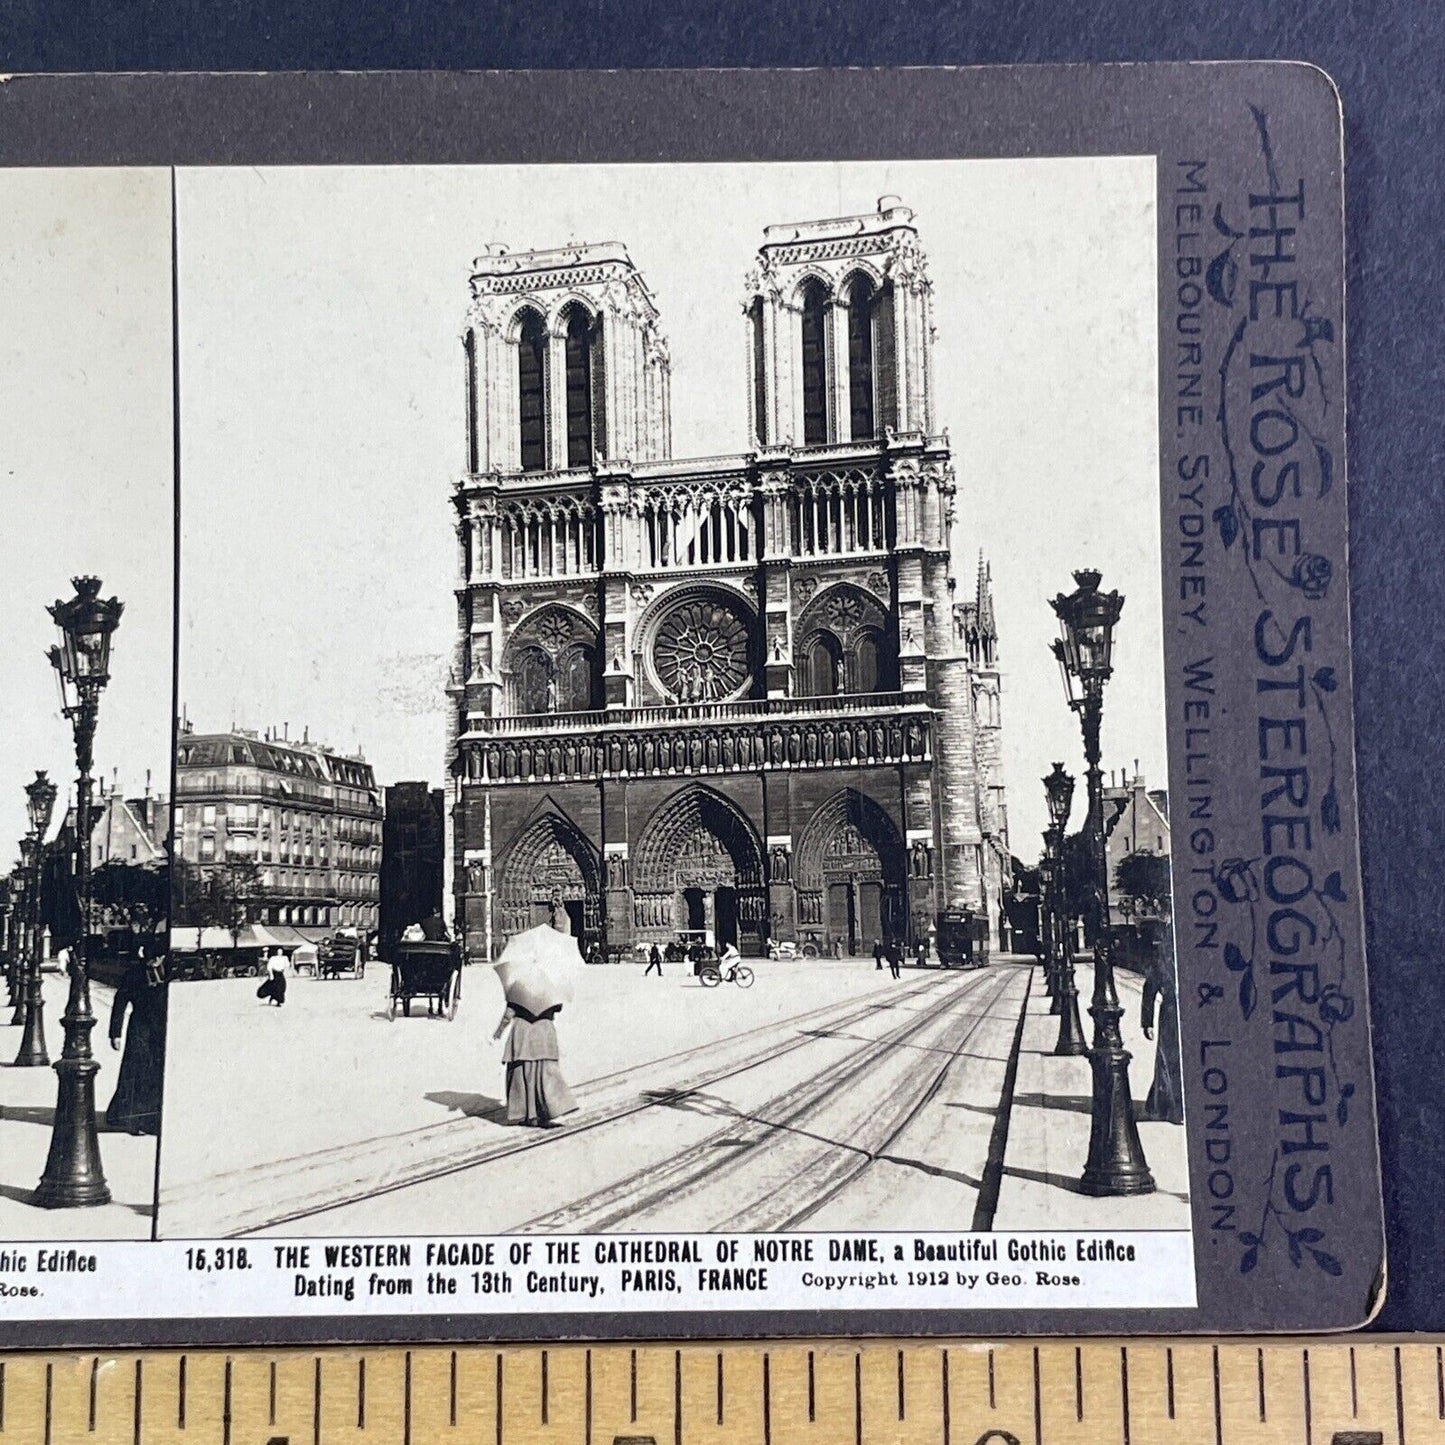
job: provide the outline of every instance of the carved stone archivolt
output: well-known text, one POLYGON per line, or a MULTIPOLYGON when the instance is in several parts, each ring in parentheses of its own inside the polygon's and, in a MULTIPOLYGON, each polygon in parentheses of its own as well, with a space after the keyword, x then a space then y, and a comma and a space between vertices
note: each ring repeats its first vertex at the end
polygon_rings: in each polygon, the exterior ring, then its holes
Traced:
POLYGON ((809 821, 799 839, 794 871, 800 890, 821 890, 830 876, 842 874, 857 880, 874 879, 901 886, 906 870, 903 842, 896 826, 877 802, 855 789, 845 788, 824 803, 809 821))

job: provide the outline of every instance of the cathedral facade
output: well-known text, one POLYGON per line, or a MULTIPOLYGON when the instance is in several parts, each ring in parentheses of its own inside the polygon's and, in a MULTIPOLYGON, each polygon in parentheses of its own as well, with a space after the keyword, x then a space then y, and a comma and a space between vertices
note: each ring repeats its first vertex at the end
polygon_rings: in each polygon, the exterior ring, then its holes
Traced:
POLYGON ((447 702, 451 864, 456 920, 473 957, 495 956, 512 932, 550 920, 611 952, 695 932, 758 954, 773 940, 865 953, 879 937, 917 941, 944 909, 970 908, 998 940, 1009 851, 999 755, 999 669, 987 568, 960 588, 952 563, 956 482, 947 440, 934 419, 930 280, 911 211, 888 197, 870 214, 767 228, 744 293, 735 384, 746 389, 750 433, 735 456, 672 458, 670 360, 653 295, 620 244, 513 253, 494 246, 475 265, 465 331, 466 464, 452 491, 458 547, 457 635, 447 702))

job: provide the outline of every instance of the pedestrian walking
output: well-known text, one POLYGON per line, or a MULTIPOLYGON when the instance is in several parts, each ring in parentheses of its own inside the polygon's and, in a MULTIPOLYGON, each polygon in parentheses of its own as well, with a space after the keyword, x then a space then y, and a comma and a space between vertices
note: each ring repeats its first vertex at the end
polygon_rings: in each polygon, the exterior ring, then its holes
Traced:
POLYGON ((289 969, 289 961, 284 953, 276 947, 266 959, 267 977, 257 991, 258 999, 266 1000, 279 1007, 284 1005, 287 992, 287 976, 289 969))
POLYGON ((873 955, 875 959, 875 969, 881 971, 884 966, 884 958, 885 952, 884 945, 881 939, 875 939, 873 947, 873 955))
POLYGON ((644 973, 644 977, 652 973, 655 969, 659 977, 663 976, 662 964, 663 960, 662 951, 656 942, 651 945, 648 955, 648 963, 644 973))
POLYGON ((578 1106, 560 1070, 560 1050, 554 1020, 563 1005, 557 1004, 534 1014, 518 1003, 508 1002, 493 1036, 494 1040, 511 1028, 503 1056, 506 1073, 507 1122, 552 1128, 559 1117, 576 1110, 578 1106))
POLYGON ((900 972, 903 952, 901 943, 896 938, 891 940, 888 946, 887 955, 889 967, 892 976, 895 980, 900 978, 900 972))
POLYGON ((124 973, 115 994, 109 1021, 109 1037, 112 1049, 123 1051, 115 1092, 106 1112, 106 1124, 134 1135, 159 1135, 166 1021, 166 989, 164 958, 146 960, 143 949, 124 973))
POLYGON ((929 956, 928 941, 925 936, 920 936, 917 942, 915 950, 916 963, 921 968, 927 966, 929 956))
POLYGON ((1158 1031, 1153 1082, 1140 1113, 1141 1119, 1179 1124, 1184 1122, 1181 1053, 1177 1001, 1177 986, 1172 929, 1166 926, 1155 942, 1143 990, 1141 1020, 1145 1039, 1153 1039, 1157 1008, 1158 1031))

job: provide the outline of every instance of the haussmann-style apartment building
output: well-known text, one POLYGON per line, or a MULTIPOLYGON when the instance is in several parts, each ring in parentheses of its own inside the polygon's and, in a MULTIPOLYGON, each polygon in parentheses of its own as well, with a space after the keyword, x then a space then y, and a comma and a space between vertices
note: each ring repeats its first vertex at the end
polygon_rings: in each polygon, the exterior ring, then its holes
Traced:
POLYGON ((349 756, 310 742, 240 729, 217 733, 198 733, 183 723, 177 747, 174 829, 180 858, 204 871, 233 861, 254 864, 254 902, 247 921, 322 931, 351 926, 366 932, 377 926, 382 830, 381 794, 371 765, 359 756, 349 756))

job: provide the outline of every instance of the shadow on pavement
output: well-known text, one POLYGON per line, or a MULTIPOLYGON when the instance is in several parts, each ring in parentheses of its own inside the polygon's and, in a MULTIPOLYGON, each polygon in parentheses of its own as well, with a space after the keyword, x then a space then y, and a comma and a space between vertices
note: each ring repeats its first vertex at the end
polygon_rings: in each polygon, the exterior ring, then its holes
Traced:
POLYGON ((503 1122, 506 1117, 506 1105, 503 1101, 477 1094, 448 1090, 427 1092, 424 1097, 429 1101, 468 1117, 477 1118, 492 1122, 503 1122))

